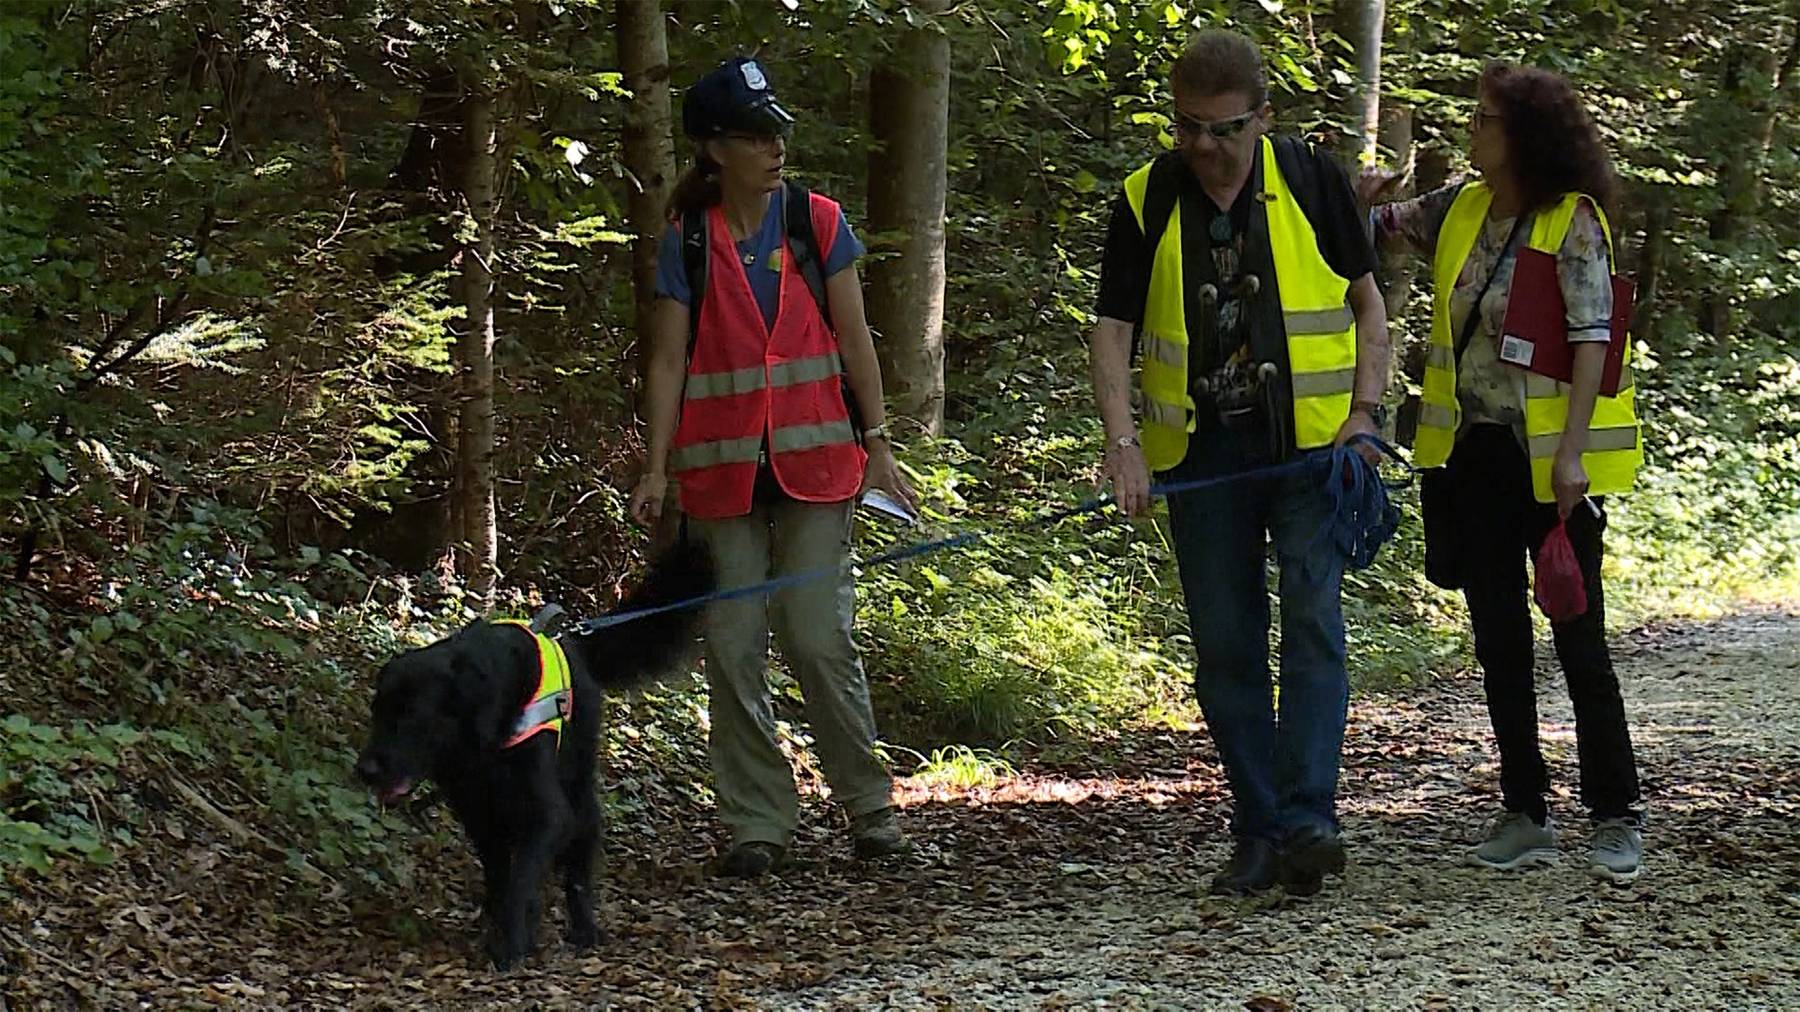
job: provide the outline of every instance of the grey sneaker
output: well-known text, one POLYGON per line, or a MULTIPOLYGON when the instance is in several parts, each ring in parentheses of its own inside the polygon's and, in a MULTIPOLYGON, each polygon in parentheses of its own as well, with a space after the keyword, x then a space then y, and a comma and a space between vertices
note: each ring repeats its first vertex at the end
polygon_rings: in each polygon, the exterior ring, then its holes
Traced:
POLYGON ((1523 813, 1507 813, 1495 821, 1486 840, 1467 854, 1469 864, 1501 870, 1506 870, 1553 863, 1558 859, 1555 825, 1552 819, 1540 826, 1523 813))
POLYGON ((1618 883, 1629 883, 1641 874, 1643 845, 1640 832, 1632 820, 1621 818, 1602 820, 1597 826, 1593 838, 1589 869, 1594 876, 1618 883))
POLYGON ((905 835, 894 811, 890 806, 854 818, 852 824, 853 846, 857 857, 867 859, 910 853, 913 844, 905 835))

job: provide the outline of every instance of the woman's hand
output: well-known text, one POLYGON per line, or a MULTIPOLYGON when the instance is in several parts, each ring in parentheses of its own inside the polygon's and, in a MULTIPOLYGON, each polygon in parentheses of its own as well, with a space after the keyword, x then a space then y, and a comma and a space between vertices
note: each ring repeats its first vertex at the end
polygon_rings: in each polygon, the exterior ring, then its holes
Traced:
POLYGON ((1560 447, 1553 461, 1551 483, 1560 516, 1565 520, 1588 493, 1589 481, 1580 453, 1560 447))
POLYGON ((1403 179, 1403 173, 1373 166, 1365 166, 1358 174, 1353 184, 1357 196, 1364 204, 1372 206, 1381 202, 1403 179))
POLYGON ((878 488, 905 506, 908 511, 916 514, 918 510, 916 493, 906 481, 900 470, 891 445, 886 438, 871 438, 867 444, 868 459, 860 494, 872 488, 878 488))
POLYGON ((667 491, 668 481, 665 475, 655 472, 646 472, 640 479, 629 500, 629 511, 634 520, 642 526, 650 527, 660 518, 667 491))

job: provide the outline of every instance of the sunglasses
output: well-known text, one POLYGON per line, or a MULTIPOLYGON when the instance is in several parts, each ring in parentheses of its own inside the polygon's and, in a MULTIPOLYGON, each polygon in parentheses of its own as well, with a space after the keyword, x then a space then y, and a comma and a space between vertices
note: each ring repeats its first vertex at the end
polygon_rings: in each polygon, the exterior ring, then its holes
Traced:
POLYGON ((1502 121, 1506 118, 1500 114, 1492 112, 1482 108, 1478 105, 1475 109, 1473 115, 1473 125, 1475 129, 1480 129, 1487 121, 1502 121))
POLYGON ((773 152, 779 144, 787 139, 783 136, 770 134, 756 134, 736 131, 723 134, 726 139, 743 143, 761 152, 773 152))
POLYGON ((1216 121, 1205 121, 1192 118, 1177 110, 1174 115, 1173 120, 1176 130, 1194 138, 1205 133, 1216 139, 1227 139, 1237 136, 1256 117, 1258 110, 1253 109, 1238 116, 1216 121))

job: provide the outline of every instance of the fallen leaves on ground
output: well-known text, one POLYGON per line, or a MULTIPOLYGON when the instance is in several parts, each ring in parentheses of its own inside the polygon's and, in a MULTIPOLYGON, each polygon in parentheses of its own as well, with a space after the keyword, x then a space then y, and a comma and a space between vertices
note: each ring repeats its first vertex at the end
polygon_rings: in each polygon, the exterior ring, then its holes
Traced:
POLYGON ((648 1008, 1241 1008, 1259 1012, 1330 1008, 1437 1009, 1535 1006, 1700 1008, 1800 1006, 1793 952, 1800 951, 1800 618, 1773 610, 1706 624, 1645 629, 1616 647, 1650 806, 1648 874, 1632 887, 1611 887, 1585 875, 1572 720, 1558 671, 1543 670, 1540 708, 1564 834, 1561 866, 1507 877, 1461 866, 1461 854, 1497 803, 1496 766, 1477 679, 1462 678, 1406 697, 1361 699, 1353 707, 1341 801, 1353 866, 1316 899, 1223 900, 1206 894, 1207 878, 1228 849, 1226 804, 1217 762, 1203 732, 1137 729, 1083 760, 1066 748, 1019 761, 1017 775, 977 790, 902 783, 899 797, 920 852, 903 862, 864 868, 850 861, 842 816, 810 804, 793 869, 762 882, 723 881, 706 873, 719 833, 705 811, 672 799, 609 831, 601 916, 610 936, 595 952, 573 952, 559 941, 560 908, 548 901, 541 954, 523 970, 498 975, 480 964, 474 943, 476 866, 464 849, 417 840, 429 877, 399 900, 349 875, 309 885, 258 846, 171 811, 161 832, 112 869, 68 868, 48 879, 18 879, 0 905, 0 969, 15 1007, 648 1008))

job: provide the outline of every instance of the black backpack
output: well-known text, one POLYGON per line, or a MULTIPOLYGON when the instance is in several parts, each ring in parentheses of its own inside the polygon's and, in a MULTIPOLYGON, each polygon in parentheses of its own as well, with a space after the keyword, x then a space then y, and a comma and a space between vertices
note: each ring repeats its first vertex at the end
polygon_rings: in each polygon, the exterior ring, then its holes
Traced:
MULTIPOLYGON (((796 269, 810 292, 828 329, 833 328, 820 248, 814 231, 809 190, 796 184, 784 183, 784 219, 786 235, 796 269)), ((688 352, 692 356, 708 280, 709 234, 706 209, 687 211, 681 222, 682 259, 690 290, 688 352)), ((857 442, 861 444, 863 428, 860 411, 846 375, 841 375, 840 384, 857 442)))

